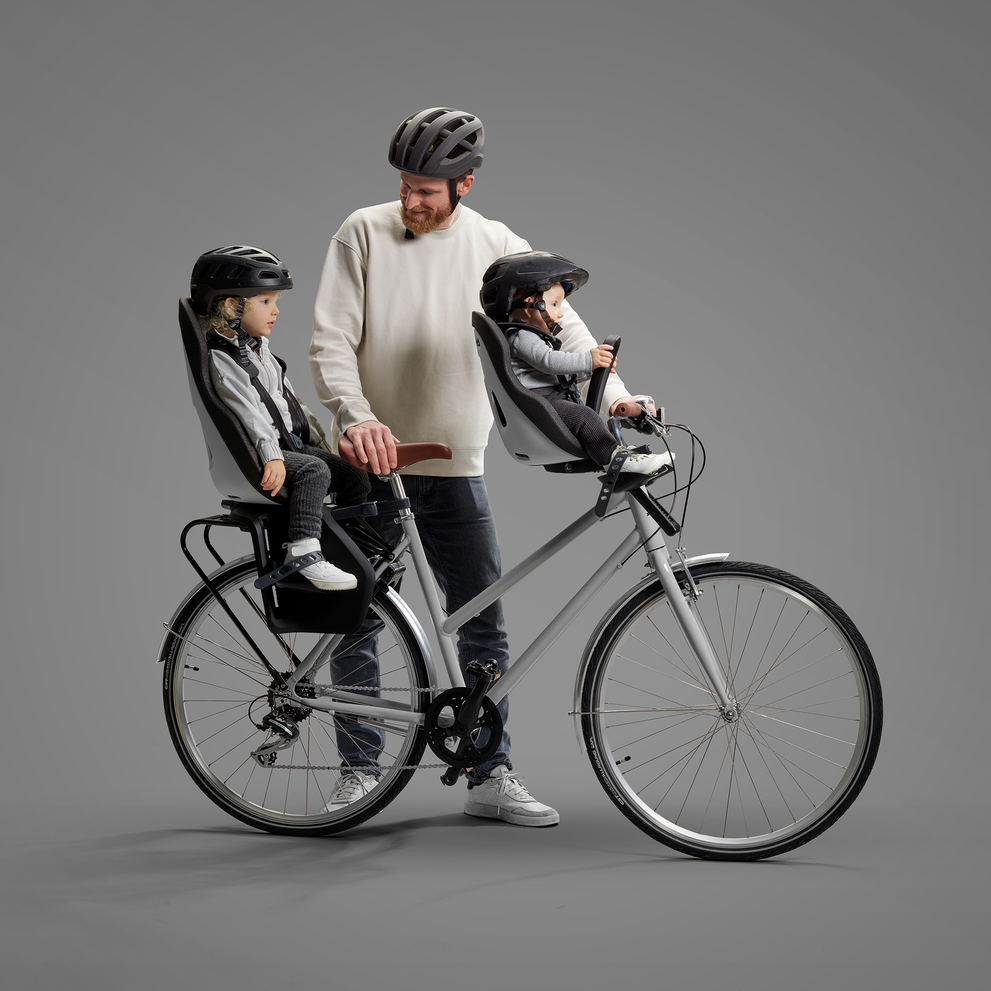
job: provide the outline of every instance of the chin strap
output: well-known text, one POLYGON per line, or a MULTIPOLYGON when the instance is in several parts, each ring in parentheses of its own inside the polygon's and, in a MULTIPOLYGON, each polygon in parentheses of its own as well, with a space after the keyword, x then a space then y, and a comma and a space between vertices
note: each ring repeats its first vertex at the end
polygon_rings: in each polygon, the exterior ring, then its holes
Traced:
POLYGON ((524 299, 510 304, 511 308, 510 312, 517 309, 535 310, 539 312, 543 323, 547 330, 551 335, 556 336, 561 329, 561 324, 550 320, 547 315, 545 302, 542 297, 533 302, 528 302, 524 299))
POLYGON ((242 297, 239 301, 235 316, 228 321, 231 330, 235 331, 237 336, 237 344, 240 354, 240 362, 243 366, 248 367, 248 355, 247 351, 249 347, 256 352, 260 351, 261 338, 252 338, 241 328, 241 322, 246 304, 248 298, 242 297))
POLYGON ((247 300, 246 296, 239 299, 239 303, 234 318, 227 320, 231 330, 237 331, 240 329, 240 326, 247 300))
POLYGON ((547 314, 545 301, 541 298, 532 305, 525 308, 537 310, 540 314, 542 321, 550 334, 556 336, 561 328, 560 324, 550 319, 547 314))

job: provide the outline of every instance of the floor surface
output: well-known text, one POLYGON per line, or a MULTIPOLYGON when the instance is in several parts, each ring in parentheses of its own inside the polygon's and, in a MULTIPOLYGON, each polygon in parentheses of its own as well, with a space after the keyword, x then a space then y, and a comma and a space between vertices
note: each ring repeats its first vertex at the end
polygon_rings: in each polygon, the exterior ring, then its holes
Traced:
POLYGON ((978 976, 987 924, 988 842, 975 829, 951 839, 916 811, 908 820, 865 803, 808 846, 774 861, 727 865, 684 858, 640 834, 600 795, 571 796, 558 803, 563 824, 551 829, 526 829, 463 816, 458 795, 420 778, 380 816, 344 835, 306 840, 269 836, 241 825, 194 795, 188 805, 163 809, 89 811, 68 824, 59 813, 37 814, 34 835, 7 836, 2 844, 5 882, 2 909, 3 960, 18 989, 80 985, 155 991, 183 984, 214 989, 340 987, 523 988, 599 989, 635 979, 659 987, 830 988, 837 986, 920 988, 952 985, 978 976))

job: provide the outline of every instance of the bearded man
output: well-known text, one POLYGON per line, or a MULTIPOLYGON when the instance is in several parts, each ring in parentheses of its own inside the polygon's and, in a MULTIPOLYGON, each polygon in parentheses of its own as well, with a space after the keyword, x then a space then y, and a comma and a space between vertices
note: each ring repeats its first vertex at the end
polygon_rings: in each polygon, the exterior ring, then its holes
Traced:
MULTIPOLYGON (((395 130, 388 160, 400 173, 400 200, 364 208, 350 215, 331 241, 316 299, 310 365, 319 399, 335 415, 333 444, 380 476, 396 467, 396 432, 406 441, 440 442, 452 447, 453 459, 420 462, 401 474, 430 563, 451 614, 501 576, 500 550, 483 480, 483 455, 492 421, 471 324, 484 272, 498 257, 531 249, 528 243, 499 222, 488 220, 459 201, 471 190, 483 156, 483 127, 475 116, 449 108, 432 108, 410 116, 395 130)), ((469 770, 465 813, 532 827, 558 824, 557 811, 534 800, 512 771, 509 734, 505 731, 499 749, 487 763, 469 770)), ((327 806, 339 806, 360 798, 375 787, 383 734, 371 725, 346 725, 338 723, 338 751, 351 772, 344 777, 327 806)), ((472 660, 494 660, 503 673, 510 662, 500 601, 460 627, 458 649, 461 670, 472 660)), ((589 351, 597 343, 567 301, 559 335, 564 350, 589 351)), ((377 665, 372 638, 334 662, 334 682, 344 683, 349 672, 377 665)), ((610 376, 603 407, 610 409, 630 397, 616 374, 610 376)), ((402 532, 391 519, 369 518, 385 539, 395 544, 402 532)), ((371 499, 390 500, 391 491, 386 483, 374 478, 371 499)), ((508 699, 498 704, 505 723, 508 718, 508 699)))

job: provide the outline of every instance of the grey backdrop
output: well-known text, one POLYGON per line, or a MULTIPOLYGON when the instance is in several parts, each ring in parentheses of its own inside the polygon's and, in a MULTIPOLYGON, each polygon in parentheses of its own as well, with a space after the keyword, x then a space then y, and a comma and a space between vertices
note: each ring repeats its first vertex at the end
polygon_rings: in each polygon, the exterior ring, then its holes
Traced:
MULTIPOLYGON (((644 2, 361 3, 102 0, 80 4, 34 0, 5 14, 0 69, 3 88, 3 284, 2 743, 5 967, 24 983, 101 978, 106 987, 234 987, 412 980, 414 987, 600 987, 619 978, 672 986, 827 987, 838 981, 920 988, 976 975, 987 922, 988 456, 988 5, 977 2, 644 2), (216 811, 185 776, 167 738, 154 659, 163 624, 194 579, 176 544, 183 523, 219 508, 185 381, 174 315, 196 255, 220 242, 256 242, 285 257, 296 281, 275 331, 304 399, 317 406, 304 366, 313 299, 328 240, 350 210, 397 196, 385 142, 406 113, 444 103, 473 111, 486 123, 486 159, 468 203, 544 248, 568 254, 592 273, 575 303, 595 334, 623 333, 622 372, 703 436, 711 458, 688 517, 687 547, 780 565, 822 586, 852 614, 875 653, 885 692, 886 730, 873 778, 851 812, 820 840, 772 864, 723 866, 682 859, 639 834, 608 804, 576 746, 568 712, 575 665, 596 613, 575 626, 514 697, 514 755, 534 793, 563 812, 557 830, 527 831, 465 819, 457 793, 424 772, 384 815, 346 837, 298 843, 254 833, 216 811)), ((591 485, 514 466, 495 441, 486 474, 508 563, 545 535, 557 513, 575 515, 594 498, 591 485)), ((513 643, 527 643, 582 562, 577 550, 562 573, 536 576, 506 603, 513 643)))

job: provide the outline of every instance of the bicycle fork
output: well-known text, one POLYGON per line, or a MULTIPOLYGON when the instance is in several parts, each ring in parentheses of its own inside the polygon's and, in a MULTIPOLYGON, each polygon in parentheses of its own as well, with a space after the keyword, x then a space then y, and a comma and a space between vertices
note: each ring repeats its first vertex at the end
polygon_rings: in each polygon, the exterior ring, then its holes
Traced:
POLYGON ((629 501, 637 528, 644 541, 644 548, 651 566, 666 591, 672 610, 694 656, 698 660, 710 689, 718 702, 724 719, 728 723, 735 722, 739 715, 737 700, 731 696, 727 681, 695 608, 695 598, 698 593, 687 566, 683 564, 689 587, 684 591, 679 585, 670 562, 670 557, 664 535, 645 508, 631 497, 629 501))

